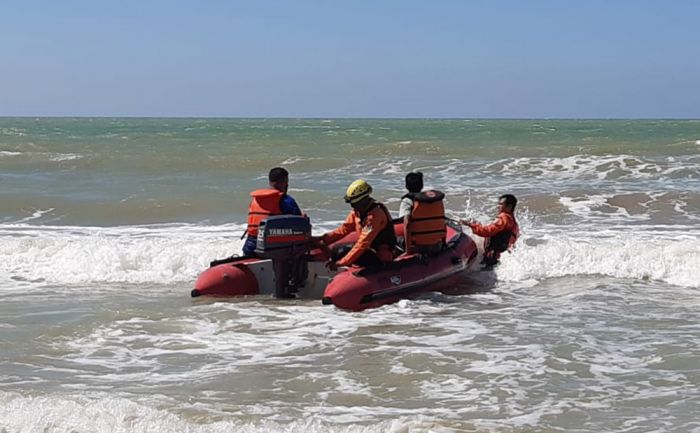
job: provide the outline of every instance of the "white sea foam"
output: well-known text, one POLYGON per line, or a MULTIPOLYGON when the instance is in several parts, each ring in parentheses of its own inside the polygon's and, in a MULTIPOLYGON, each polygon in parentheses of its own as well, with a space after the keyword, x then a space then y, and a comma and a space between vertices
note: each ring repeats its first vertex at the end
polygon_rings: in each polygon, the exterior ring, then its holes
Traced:
POLYGON ((569 197, 560 197, 559 202, 563 205, 573 214, 590 222, 603 220, 607 223, 612 223, 616 221, 642 221, 651 219, 651 214, 648 212, 632 215, 623 206, 610 206, 610 200, 616 194, 594 194, 589 196, 575 198, 569 197))
POLYGON ((428 173, 425 181, 450 194, 462 194, 471 187, 483 192, 502 191, 505 185, 511 190, 557 191, 586 188, 596 188, 608 191, 653 191, 686 190, 695 183, 700 182, 700 155, 687 155, 668 158, 653 158, 628 155, 590 155, 580 154, 567 157, 532 157, 506 158, 487 163, 472 159, 416 157, 407 158, 387 157, 356 160, 346 165, 326 170, 321 177, 321 183, 333 183, 324 179, 351 179, 362 175, 377 190, 403 191, 402 177, 409 171, 418 170, 428 173))
MULTIPOLYGON (((184 400, 156 395, 137 403, 110 395, 108 403, 89 395, 27 398, 5 393, 7 412, 17 414, 19 404, 38 410, 51 421, 57 398, 61 411, 71 407, 99 420, 107 413, 120 413, 124 404, 132 410, 146 410, 139 417, 157 416, 167 428, 175 428, 170 422, 181 422, 178 413, 196 410, 205 419, 211 416, 235 423, 239 415, 262 417, 278 422, 301 410, 311 419, 340 423, 360 423, 371 431, 389 427, 381 420, 402 418, 403 429, 415 419, 470 420, 476 427, 500 431, 522 426, 546 427, 574 407, 611 410, 624 398, 638 398, 643 392, 650 398, 662 398, 674 392, 691 399, 696 397, 691 379, 676 371, 656 368, 664 359, 655 346, 676 329, 623 329, 626 341, 610 340, 611 318, 618 318, 620 311, 576 312, 577 306, 592 306, 555 298, 543 305, 544 296, 530 293, 518 300, 494 293, 451 299, 404 301, 365 313, 349 313, 314 304, 267 301, 217 302, 172 310, 122 311, 119 318, 101 323, 98 327, 52 339, 55 355, 43 356, 47 370, 58 363, 74 385, 86 384, 93 389, 141 387, 156 389, 206 387, 210 395, 197 394, 184 400), (642 382, 650 376, 669 385, 661 387, 642 382), (267 395, 262 402, 249 400, 248 393, 267 395), (571 320, 588 320, 586 327, 562 323, 571 320), (154 415, 149 407, 172 408, 154 415), (620 380, 621 375, 633 375, 629 380, 620 380)), ((280 428, 296 432, 297 424, 263 424, 256 420, 250 428, 280 428)), ((673 407, 656 408, 656 415, 674 411, 673 407)), ((116 432, 127 418, 117 415, 116 432)), ((697 327, 685 329, 690 342, 697 327)), ((554 422, 567 432, 565 419, 554 422)), ((342 426, 327 423, 328 432, 342 426)), ((447 421, 440 425, 454 427, 456 423, 447 421)), ((24 418, 17 422, 31 423, 35 420, 24 418)))
POLYGON ((600 180, 623 179, 646 179, 664 177, 683 169, 694 170, 700 170, 700 161, 695 158, 685 158, 674 161, 669 164, 663 161, 622 154, 623 155, 575 155, 567 157, 527 157, 499 160, 486 165, 484 169, 490 172, 511 175, 545 176, 551 179, 596 179, 600 180))
MULTIPOLYGON (((666 182, 676 179, 697 179, 700 168, 700 158, 692 155, 665 159, 644 158, 630 155, 575 155, 567 157, 532 157, 510 158, 495 161, 482 166, 470 161, 450 160, 441 165, 440 176, 446 179, 464 179, 468 184, 477 185, 481 188, 489 186, 488 182, 493 182, 492 176, 505 176, 510 187, 531 187, 540 183, 551 189, 552 185, 567 187, 580 186, 582 182, 593 184, 612 181, 627 181, 666 182), (482 178, 487 180, 486 186, 481 184, 482 178)), ((450 185, 455 181, 442 183, 450 185)))
POLYGON ((44 215, 52 212, 56 209, 52 208, 51 208, 49 209, 41 210, 37 210, 33 212, 30 216, 23 218, 15 222, 16 223, 24 223, 41 218, 44 215))
POLYGON ((55 153, 33 152, 2 151, 1 151, 0 152, 0 157, 5 156, 19 156, 23 155, 33 157, 38 157, 39 159, 43 159, 54 162, 58 162, 74 160, 83 158, 84 156, 79 154, 71 153, 55 153))
MULTIPOLYGON (((449 427, 449 423, 414 416, 371 424, 357 425, 335 424, 322 421, 316 416, 285 423, 264 420, 258 421, 245 421, 229 414, 223 420, 204 424, 180 414, 181 410, 157 408, 141 401, 119 397, 103 396, 89 397, 82 395, 59 395, 25 396, 16 393, 0 392, 0 426, 8 432, 44 432, 81 431, 99 433, 105 432, 116 433, 141 432, 164 433, 176 432, 197 433, 270 433, 274 432, 301 433, 403 433, 428 431, 438 433, 452 433, 458 431, 449 427)), ((195 406, 193 410, 200 409, 195 406)))
MULTIPOLYGON (((229 302, 160 304, 155 308, 134 301, 129 308, 111 308, 108 317, 89 326, 69 327, 65 333, 50 339, 51 351, 24 361, 41 365, 42 376, 63 377, 61 394, 41 392, 39 396, 0 392, 0 424, 14 431, 61 431, 80 427, 80 431, 296 431, 437 432, 462 431, 575 430, 575 420, 566 420, 572 410, 586 410, 600 431, 620 431, 617 421, 606 418, 605 413, 619 413, 621 400, 647 399, 674 402, 673 397, 692 406, 698 403, 695 381, 689 371, 663 366, 679 354, 690 357, 698 327, 693 321, 678 329, 684 310, 660 309, 658 322, 647 312, 642 330, 632 317, 640 311, 629 307, 629 296, 607 311, 596 306, 616 303, 614 289, 587 290, 585 285, 577 285, 578 295, 591 295, 581 302, 533 290, 519 294, 507 291, 460 297, 442 297, 400 302, 367 312, 349 313, 314 303, 257 299, 229 302), (138 389, 136 398, 122 390, 138 389)), ((637 423, 648 430, 660 416, 675 420, 679 430, 693 419, 681 406, 662 404, 649 408, 637 423)), ((0 384, 18 386, 23 379, 0 375, 0 384)), ((648 293, 641 297, 648 308, 659 305, 648 293)))
POLYGON ((8 127, 3 127, 1 128, 0 129, 0 135, 5 135, 23 137, 27 135, 27 130, 22 128, 11 127, 7 128, 8 127))
POLYGON ((83 158, 83 155, 76 154, 72 153, 64 154, 60 153, 50 154, 49 159, 50 161, 57 162, 67 161, 80 159, 83 158))
POLYGON ((598 230, 586 232, 557 233, 540 231, 531 232, 519 242, 514 252, 503 256, 501 265, 497 271, 498 279, 510 281, 540 280, 565 276, 602 275, 625 279, 652 280, 664 281, 671 284, 696 288, 700 287, 700 233, 689 228, 673 232, 651 231, 633 230, 621 228, 611 228, 607 230, 598 230), (528 244, 527 238, 538 240, 532 246, 528 244))
POLYGON ((314 192, 317 190, 306 188, 289 188, 289 192, 314 192))
MULTIPOLYGON (((109 228, 33 226, 14 224, 0 226, 0 274, 18 281, 35 281, 53 284, 147 283, 158 285, 192 282, 211 260, 239 253, 242 243, 239 235, 243 229, 243 225, 207 226, 188 225, 130 226, 109 228)), ((506 254, 498 271, 499 278, 511 281, 529 281, 564 276, 602 274, 620 278, 651 279, 689 287, 700 287, 700 232, 680 227, 675 231, 648 230, 611 229, 577 233, 549 227, 549 231, 531 230, 522 238, 513 254, 506 254)), ((332 223, 316 228, 323 230, 332 223)))
POLYGON ((22 152, 10 151, 0 151, 0 156, 16 156, 24 154, 22 152))
MULTIPOLYGON (((208 265, 211 260, 240 253, 243 242, 240 237, 246 225, 232 224, 217 226, 208 226, 185 224, 170 224, 150 226, 92 227, 57 226, 36 226, 17 223, 0 225, 0 277, 21 281, 32 281, 53 284, 88 284, 115 283, 167 285, 177 283, 191 283, 208 265)), ((327 230, 331 224, 317 224, 314 230, 327 230)), ((30 219, 37 218, 50 210, 36 212, 30 219)))
POLYGON ((291 165, 304 160, 305 158, 297 156, 293 156, 284 160, 281 164, 284 165, 291 165))
POLYGON ((15 279, 62 284, 108 283, 112 282, 168 284, 177 282, 190 281, 207 266, 208 261, 240 252, 242 242, 237 235, 243 230, 242 226, 236 225, 211 227, 185 225, 163 226, 137 226, 112 228, 32 226, 16 224, 0 226, 0 257, 5 257, 0 266, 0 273, 15 279))

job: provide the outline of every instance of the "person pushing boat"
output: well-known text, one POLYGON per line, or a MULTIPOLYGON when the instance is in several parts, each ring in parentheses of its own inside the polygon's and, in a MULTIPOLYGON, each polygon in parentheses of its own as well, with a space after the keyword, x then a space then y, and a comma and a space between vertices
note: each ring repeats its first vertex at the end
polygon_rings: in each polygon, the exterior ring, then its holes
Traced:
POLYGON ((460 223, 469 226, 474 234, 485 238, 484 256, 482 262, 485 266, 485 269, 489 269, 499 263, 500 254, 507 250, 512 249, 520 234, 519 226, 514 215, 514 210, 517 204, 517 200, 515 196, 511 194, 505 194, 499 197, 498 206, 498 216, 491 224, 484 225, 472 219, 466 220, 461 218, 460 223))

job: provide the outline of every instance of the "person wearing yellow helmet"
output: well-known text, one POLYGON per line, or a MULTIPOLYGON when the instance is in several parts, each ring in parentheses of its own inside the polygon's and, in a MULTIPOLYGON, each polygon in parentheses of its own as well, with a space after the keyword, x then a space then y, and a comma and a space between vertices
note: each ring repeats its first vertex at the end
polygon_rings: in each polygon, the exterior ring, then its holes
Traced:
POLYGON ((336 270, 338 266, 346 266, 355 265, 363 267, 393 261, 396 242, 392 219, 385 205, 371 198, 372 188, 366 181, 360 179, 351 183, 347 189, 344 199, 352 208, 345 220, 339 227, 332 231, 323 235, 320 240, 324 245, 329 245, 353 232, 358 232, 358 239, 351 249, 340 258, 334 257, 328 262, 329 269, 336 270))

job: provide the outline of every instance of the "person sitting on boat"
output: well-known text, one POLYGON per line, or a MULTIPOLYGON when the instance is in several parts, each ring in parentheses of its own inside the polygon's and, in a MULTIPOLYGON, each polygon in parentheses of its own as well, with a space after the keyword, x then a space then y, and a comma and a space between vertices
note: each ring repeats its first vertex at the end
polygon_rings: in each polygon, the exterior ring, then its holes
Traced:
POLYGON ((408 254, 417 254, 435 255, 442 251, 446 244, 447 229, 444 205, 444 193, 436 190, 428 190, 415 193, 408 193, 412 201, 412 207, 410 213, 404 216, 405 249, 408 254))
POLYGON ((498 262, 501 253, 513 247, 519 235, 519 227, 514 215, 514 210, 517 204, 517 198, 510 194, 505 194, 499 197, 498 208, 499 213, 497 217, 491 224, 483 225, 474 220, 460 220, 460 223, 469 226, 474 234, 485 238, 484 256, 482 262, 488 268, 495 266, 498 262))
POLYGON ((416 253, 433 255, 441 251, 445 243, 446 233, 445 214, 443 202, 444 194, 434 190, 423 192, 423 174, 419 172, 409 172, 405 178, 405 186, 408 191, 402 198, 400 203, 399 216, 404 225, 404 250, 410 254, 416 253))
POLYGON ((327 265, 332 270, 336 270, 340 266, 346 266, 355 265, 365 267, 393 261, 396 242, 395 234, 391 216, 385 205, 375 200, 370 196, 372 188, 365 180, 356 180, 350 184, 344 197, 345 202, 351 205, 352 210, 341 225, 336 229, 323 235, 319 240, 325 245, 329 245, 353 232, 358 232, 358 239, 348 252, 336 250, 327 265))
POLYGON ((281 167, 276 167, 271 169, 268 176, 269 184, 269 188, 256 190, 250 193, 252 200, 249 206, 248 217, 248 224, 246 232, 247 238, 243 246, 243 254, 246 256, 255 256, 255 250, 257 242, 258 227, 261 221, 270 216, 279 215, 302 215, 302 212, 293 197, 287 194, 289 181, 289 174, 287 170, 281 167))
POLYGON ((413 195, 421 192, 423 188, 423 174, 420 172, 410 172, 405 177, 405 186, 408 191, 401 199, 399 210, 399 218, 403 218, 411 213, 414 204, 413 195))

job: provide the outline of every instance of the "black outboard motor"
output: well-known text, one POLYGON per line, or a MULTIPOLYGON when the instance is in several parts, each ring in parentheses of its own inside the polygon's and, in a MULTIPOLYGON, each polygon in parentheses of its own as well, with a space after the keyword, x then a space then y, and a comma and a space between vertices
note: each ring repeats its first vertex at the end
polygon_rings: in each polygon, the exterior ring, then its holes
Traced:
POLYGON ((272 260, 276 281, 275 297, 286 298, 293 297, 298 288, 304 284, 308 275, 307 261, 311 243, 311 225, 307 216, 282 215, 267 218, 260 223, 255 252, 259 257, 272 260))

